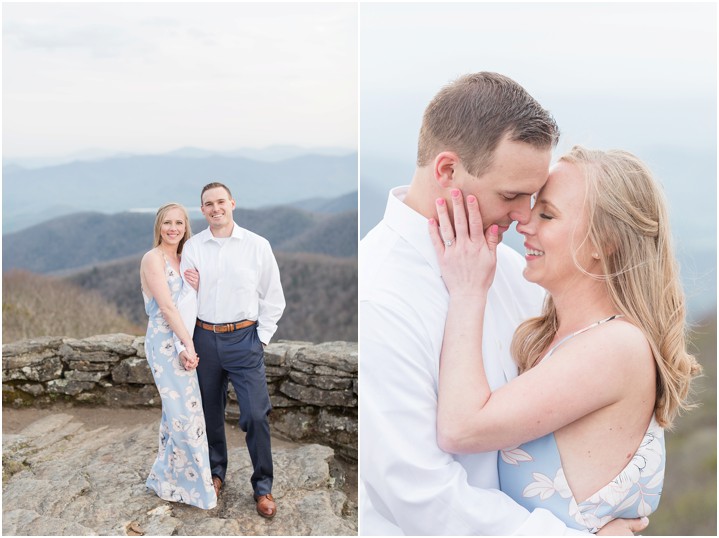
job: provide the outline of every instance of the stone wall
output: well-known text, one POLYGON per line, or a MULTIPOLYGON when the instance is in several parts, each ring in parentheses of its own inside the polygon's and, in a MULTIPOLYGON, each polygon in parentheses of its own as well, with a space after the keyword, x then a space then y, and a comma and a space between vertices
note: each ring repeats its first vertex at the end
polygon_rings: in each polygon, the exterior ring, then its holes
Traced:
MULTIPOLYGON (((68 401, 78 404, 114 407, 161 406, 161 402, 145 357, 144 338, 121 334, 93 336, 82 340, 56 337, 46 337, 3 345, 2 358, 3 404, 15 406, 49 406, 58 401, 68 401)), ((319 443, 333 447, 337 453, 352 460, 357 459, 357 344, 345 342, 314 344, 307 342, 281 341, 266 346, 265 357, 268 385, 273 406, 271 421, 273 434, 295 441, 319 443)), ((226 419, 238 419, 238 408, 231 390, 226 419)))

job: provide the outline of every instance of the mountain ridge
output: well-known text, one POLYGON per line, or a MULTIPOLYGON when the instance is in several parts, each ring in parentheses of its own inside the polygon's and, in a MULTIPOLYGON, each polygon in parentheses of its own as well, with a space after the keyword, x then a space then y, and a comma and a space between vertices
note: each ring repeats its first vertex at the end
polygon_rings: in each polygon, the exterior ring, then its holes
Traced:
MULTIPOLYGON (((97 212, 84 212, 61 216, 22 230, 3 235, 3 271, 22 269, 43 274, 56 274, 123 258, 147 251, 152 247, 154 214, 125 212, 108 215, 97 212)), ((357 208, 335 212, 314 212, 286 205, 257 209, 235 208, 234 219, 237 224, 266 238, 276 251, 316 253, 343 258, 357 257, 357 208)), ((351 207, 352 195, 323 202, 319 208, 335 205, 340 208, 351 207)), ((208 226, 203 218, 190 219, 192 230, 196 233, 208 226)))
POLYGON ((148 153, 129 151, 112 150, 100 148, 89 148, 64 155, 55 156, 19 157, 3 158, 2 163, 3 170, 12 167, 24 169, 35 169, 77 162, 97 161, 110 158, 154 155, 161 156, 180 156, 200 158, 214 155, 221 156, 240 156, 259 161, 278 161, 301 155, 311 154, 315 155, 338 156, 353 154, 356 150, 344 147, 335 146, 313 147, 308 148, 289 144, 276 144, 260 148, 243 147, 230 150, 215 150, 192 146, 183 146, 172 150, 148 153))
POLYGON ((48 213, 57 216, 91 210, 107 213, 116 213, 138 207, 157 207, 172 199, 191 207, 199 206, 199 194, 203 185, 212 181, 221 181, 229 186, 238 205, 250 208, 265 206, 270 202, 276 205, 293 203, 317 197, 334 198, 357 191, 357 154, 347 155, 299 155, 279 161, 260 161, 245 157, 216 155, 200 158, 159 155, 123 156, 94 161, 80 161, 42 168, 24 169, 11 166, 3 168, 3 231, 8 232, 20 231, 45 220, 48 213))

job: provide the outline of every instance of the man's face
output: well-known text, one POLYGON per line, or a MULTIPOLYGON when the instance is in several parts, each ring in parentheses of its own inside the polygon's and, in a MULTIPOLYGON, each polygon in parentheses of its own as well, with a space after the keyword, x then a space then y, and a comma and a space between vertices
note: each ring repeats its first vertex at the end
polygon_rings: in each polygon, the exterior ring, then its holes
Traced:
POLYGON ((217 187, 208 190, 203 193, 201 210, 211 228, 222 228, 232 224, 232 212, 235 207, 235 202, 229 195, 225 189, 221 187, 217 187))
POLYGON ((513 141, 505 138, 497 146, 490 169, 480 177, 470 175, 461 165, 456 168, 453 184, 463 192, 465 199, 468 194, 473 194, 477 197, 485 231, 492 224, 498 224, 500 240, 503 234, 515 220, 525 224, 530 217, 531 207, 531 196, 540 190, 547 180, 552 149, 538 149, 526 143, 513 141))

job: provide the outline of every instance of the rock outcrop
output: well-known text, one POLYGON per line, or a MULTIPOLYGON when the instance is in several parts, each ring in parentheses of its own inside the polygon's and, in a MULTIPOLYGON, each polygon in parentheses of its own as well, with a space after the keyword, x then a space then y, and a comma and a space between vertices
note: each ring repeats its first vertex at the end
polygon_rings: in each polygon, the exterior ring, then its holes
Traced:
POLYGON ((357 533, 357 507, 341 489, 344 478, 340 467, 333 465, 333 449, 315 444, 273 449, 276 473, 273 493, 278 503, 278 512, 274 519, 267 521, 256 514, 249 484, 251 464, 245 447, 232 447, 229 454, 230 467, 217 507, 208 511, 164 501, 145 488, 144 483, 157 449, 157 430, 145 424, 124 428, 103 427, 91 430, 70 415, 53 413, 25 427, 19 434, 3 435, 3 502, 2 535, 227 535, 353 535, 357 533))
MULTIPOLYGON (((15 406, 48 406, 59 400, 82 404, 114 407, 161 406, 160 399, 145 357, 144 338, 121 334, 94 336, 80 340, 68 338, 48 337, 3 345, 3 404, 15 406)), ((280 341, 269 345, 265 350, 267 377, 273 409, 271 420, 273 434, 296 441, 318 443, 332 447, 343 457, 357 461, 357 343, 331 342, 319 344, 304 342, 280 341)), ((230 403, 227 408, 227 420, 238 419, 238 405, 230 403)), ((230 390, 230 400, 235 398, 230 390)))

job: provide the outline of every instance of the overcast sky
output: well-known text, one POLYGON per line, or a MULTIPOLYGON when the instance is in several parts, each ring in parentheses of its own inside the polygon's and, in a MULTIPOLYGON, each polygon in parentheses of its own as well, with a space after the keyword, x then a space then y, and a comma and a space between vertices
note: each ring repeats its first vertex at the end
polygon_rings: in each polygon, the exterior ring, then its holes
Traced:
POLYGON ((97 147, 115 151, 158 152, 189 146, 224 150, 280 144, 357 147, 357 13, 360 9, 362 154, 413 160, 421 111, 440 86, 466 72, 493 69, 515 78, 558 117, 565 144, 612 145, 638 150, 638 144, 716 147, 716 3, 618 3, 360 3, 333 4, 177 3, 3 3, 3 157, 8 158, 61 155, 97 147))
POLYGON ((441 86, 465 73, 484 70, 500 72, 514 78, 555 115, 562 131, 563 148, 577 142, 596 147, 620 147, 636 151, 652 146, 716 149, 716 23, 716 3, 508 3, 402 4, 363 3, 360 10, 361 40, 361 144, 364 168, 366 157, 382 157, 413 162, 423 109, 441 86))
POLYGON ((188 146, 220 150, 286 144, 308 147, 325 146, 357 147, 357 4, 164 3, 50 3, 3 3, 3 154, 4 158, 61 155, 93 148, 137 152, 160 152, 188 146))

